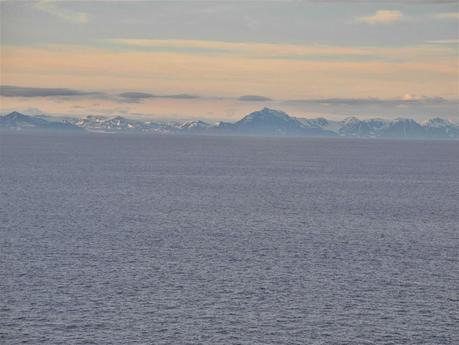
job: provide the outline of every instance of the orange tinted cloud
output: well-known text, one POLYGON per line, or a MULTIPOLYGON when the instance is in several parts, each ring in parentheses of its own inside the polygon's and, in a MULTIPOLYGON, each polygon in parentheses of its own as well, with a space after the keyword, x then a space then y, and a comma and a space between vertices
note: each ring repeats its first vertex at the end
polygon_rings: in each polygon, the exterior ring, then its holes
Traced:
POLYGON ((387 24, 395 22, 401 20, 403 16, 401 12, 396 10, 378 10, 374 15, 359 17, 356 21, 368 24, 387 24))
POLYGON ((145 92, 157 95, 189 94, 203 96, 201 100, 171 99, 150 99, 134 104, 120 104, 119 100, 111 98, 98 100, 95 107, 94 100, 40 99, 27 100, 18 98, 2 99, 2 109, 16 105, 42 107, 46 110, 69 113, 79 111, 83 112, 125 109, 130 112, 139 112, 172 116, 176 114, 201 115, 218 113, 224 116, 240 115, 240 111, 251 110, 259 105, 238 102, 234 100, 214 100, 218 98, 237 98, 243 95, 259 95, 276 100, 337 97, 362 98, 370 97, 385 98, 397 98, 408 93, 449 98, 456 97, 458 92, 457 76, 458 60, 453 48, 446 45, 428 45, 400 48, 311 46, 215 42, 201 41, 153 40, 122 43, 129 48, 139 44, 155 48, 154 50, 102 48, 60 45, 36 47, 4 46, 2 50, 1 81, 3 85, 56 88, 68 88, 91 92, 101 91, 112 94, 130 91, 145 92), (220 53, 201 51, 186 51, 193 46, 203 50, 212 48, 220 53), (158 47, 181 47, 185 50, 156 49, 158 47))
POLYGON ((368 96, 389 97, 409 93, 443 96, 449 96, 456 91, 457 67, 457 58, 444 54, 450 50, 438 46, 413 48, 387 49, 381 54, 392 59, 388 61, 368 60, 356 61, 277 59, 257 57, 196 54, 179 52, 133 51, 98 49, 85 47, 57 46, 38 48, 4 47, 2 59, 2 83, 12 85, 51 87, 67 87, 88 90, 110 89, 146 91, 165 94, 186 93, 214 96, 237 96, 245 94, 258 94, 273 98, 368 96))

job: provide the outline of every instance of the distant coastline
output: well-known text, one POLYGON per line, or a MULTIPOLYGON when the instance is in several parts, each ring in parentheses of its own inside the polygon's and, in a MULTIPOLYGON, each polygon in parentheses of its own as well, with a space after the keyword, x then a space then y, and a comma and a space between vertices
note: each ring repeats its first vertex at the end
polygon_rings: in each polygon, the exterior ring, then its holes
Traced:
POLYGON ((52 118, 44 116, 32 116, 14 112, 0 117, 0 129, 7 130, 45 130, 75 132, 134 133, 157 134, 248 135, 298 137, 334 137, 357 138, 430 139, 459 139, 459 124, 450 121, 439 117, 432 118, 421 123, 409 118, 400 118, 393 120, 387 120, 378 118, 362 120, 355 117, 349 117, 341 121, 335 121, 324 118, 314 118, 310 119, 293 117, 282 111, 265 108, 247 115, 238 121, 234 122, 220 122, 213 124, 199 120, 182 122, 172 121, 163 121, 159 122, 135 120, 119 116, 110 117, 89 115, 83 118, 67 119, 52 118))

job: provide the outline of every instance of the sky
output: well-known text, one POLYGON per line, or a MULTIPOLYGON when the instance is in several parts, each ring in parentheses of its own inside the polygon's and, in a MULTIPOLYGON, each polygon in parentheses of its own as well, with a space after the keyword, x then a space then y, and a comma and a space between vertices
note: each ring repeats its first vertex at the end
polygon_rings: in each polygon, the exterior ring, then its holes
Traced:
POLYGON ((458 60, 459 3, 455 1, 406 0, 402 1, 169 1, 0 1, 1 36, 0 67, 0 112, 5 113, 14 110, 35 114, 83 116, 90 115, 122 116, 146 119, 201 119, 210 121, 235 120, 252 111, 267 107, 283 110, 294 116, 340 119, 350 116, 391 118, 406 117, 422 120, 437 116, 459 121, 458 60))

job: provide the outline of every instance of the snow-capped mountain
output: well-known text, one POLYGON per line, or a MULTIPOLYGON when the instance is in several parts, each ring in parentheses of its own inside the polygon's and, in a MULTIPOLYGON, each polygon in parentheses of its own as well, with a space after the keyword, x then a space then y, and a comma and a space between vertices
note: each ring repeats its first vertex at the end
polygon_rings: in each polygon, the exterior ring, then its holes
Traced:
POLYGON ((431 137, 438 137, 443 138, 441 137, 452 138, 459 138, 459 126, 450 121, 437 117, 425 121, 421 124, 425 129, 427 134, 431 137))
POLYGON ((337 131, 341 136, 352 137, 376 137, 381 130, 387 123, 383 120, 375 119, 365 120, 361 120, 355 117, 350 117, 338 123, 337 131))
POLYGON ((128 119, 124 117, 118 116, 110 118, 111 117, 89 115, 84 118, 78 120, 74 122, 76 126, 78 126, 92 132, 142 132, 165 133, 171 133, 176 132, 181 124, 174 123, 154 122, 149 121, 145 122, 137 120, 128 119))
POLYGON ((267 108, 263 108, 262 110, 251 113, 233 124, 233 130, 240 132, 244 132, 256 134, 287 134, 300 133, 304 127, 299 121, 289 116, 284 112, 267 108))
POLYGON ((334 133, 315 126, 307 126, 296 118, 290 116, 284 112, 267 108, 263 108, 262 110, 251 113, 240 120, 232 124, 224 124, 225 130, 237 134, 273 135, 277 135, 286 136, 290 135, 305 136, 332 136, 337 135, 334 133))
POLYGON ((304 126, 311 127, 321 128, 325 128, 330 125, 330 121, 324 118, 307 119, 303 118, 297 118, 297 120, 301 122, 304 126))
POLYGON ((18 112, 13 112, 4 116, 0 116, 0 128, 9 129, 21 130, 22 129, 29 129, 52 130, 81 130, 81 128, 67 121, 50 121, 37 116, 30 116, 22 114, 18 112))
POLYGON ((188 130, 199 131, 208 129, 213 127, 212 125, 203 121, 198 120, 196 121, 188 121, 180 125, 179 128, 182 130, 188 130))
POLYGON ((316 120, 318 119, 299 119, 304 123, 333 131, 343 137, 370 138, 459 138, 459 126, 453 122, 443 119, 437 117, 424 122, 420 124, 411 119, 398 118, 393 120, 373 119, 361 120, 355 117, 350 117, 340 121, 331 121, 324 119, 316 120))
POLYGON ((361 138, 429 138, 450 139, 459 138, 459 125, 450 121, 436 117, 420 124, 414 120, 401 118, 392 120, 374 119, 361 120, 355 117, 349 117, 341 121, 334 121, 323 118, 308 119, 289 116, 284 112, 267 108, 263 108, 259 111, 252 112, 236 122, 220 122, 214 125, 198 120, 181 123, 177 122, 147 122, 125 118, 120 116, 112 117, 96 116, 90 115, 80 119, 74 119, 71 123, 67 120, 58 121, 44 116, 30 116, 15 112, 0 117, 0 128, 9 129, 30 129, 83 130, 97 132, 136 132, 166 134, 183 134, 240 135, 287 136, 326 137, 335 136, 361 138))
POLYGON ((96 116, 90 115, 86 117, 75 122, 75 125, 90 131, 138 131, 144 129, 145 125, 143 122, 127 119, 123 117, 119 116, 109 118, 101 116, 96 116))
POLYGON ((411 119, 400 118, 389 122, 384 126, 380 130, 377 135, 381 137, 392 138, 420 138, 424 137, 425 129, 419 124, 415 121, 411 119))

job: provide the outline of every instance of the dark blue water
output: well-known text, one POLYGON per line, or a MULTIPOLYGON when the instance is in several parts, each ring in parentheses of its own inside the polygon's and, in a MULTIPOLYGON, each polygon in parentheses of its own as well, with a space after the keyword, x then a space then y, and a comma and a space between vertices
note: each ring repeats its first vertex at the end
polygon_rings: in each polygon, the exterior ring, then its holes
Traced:
POLYGON ((153 136, 14 134, 0 133, 1 154, 0 235, 0 344, 385 344, 458 344, 459 275, 458 256, 459 143, 443 141, 383 141, 369 140, 232 138, 153 136))

